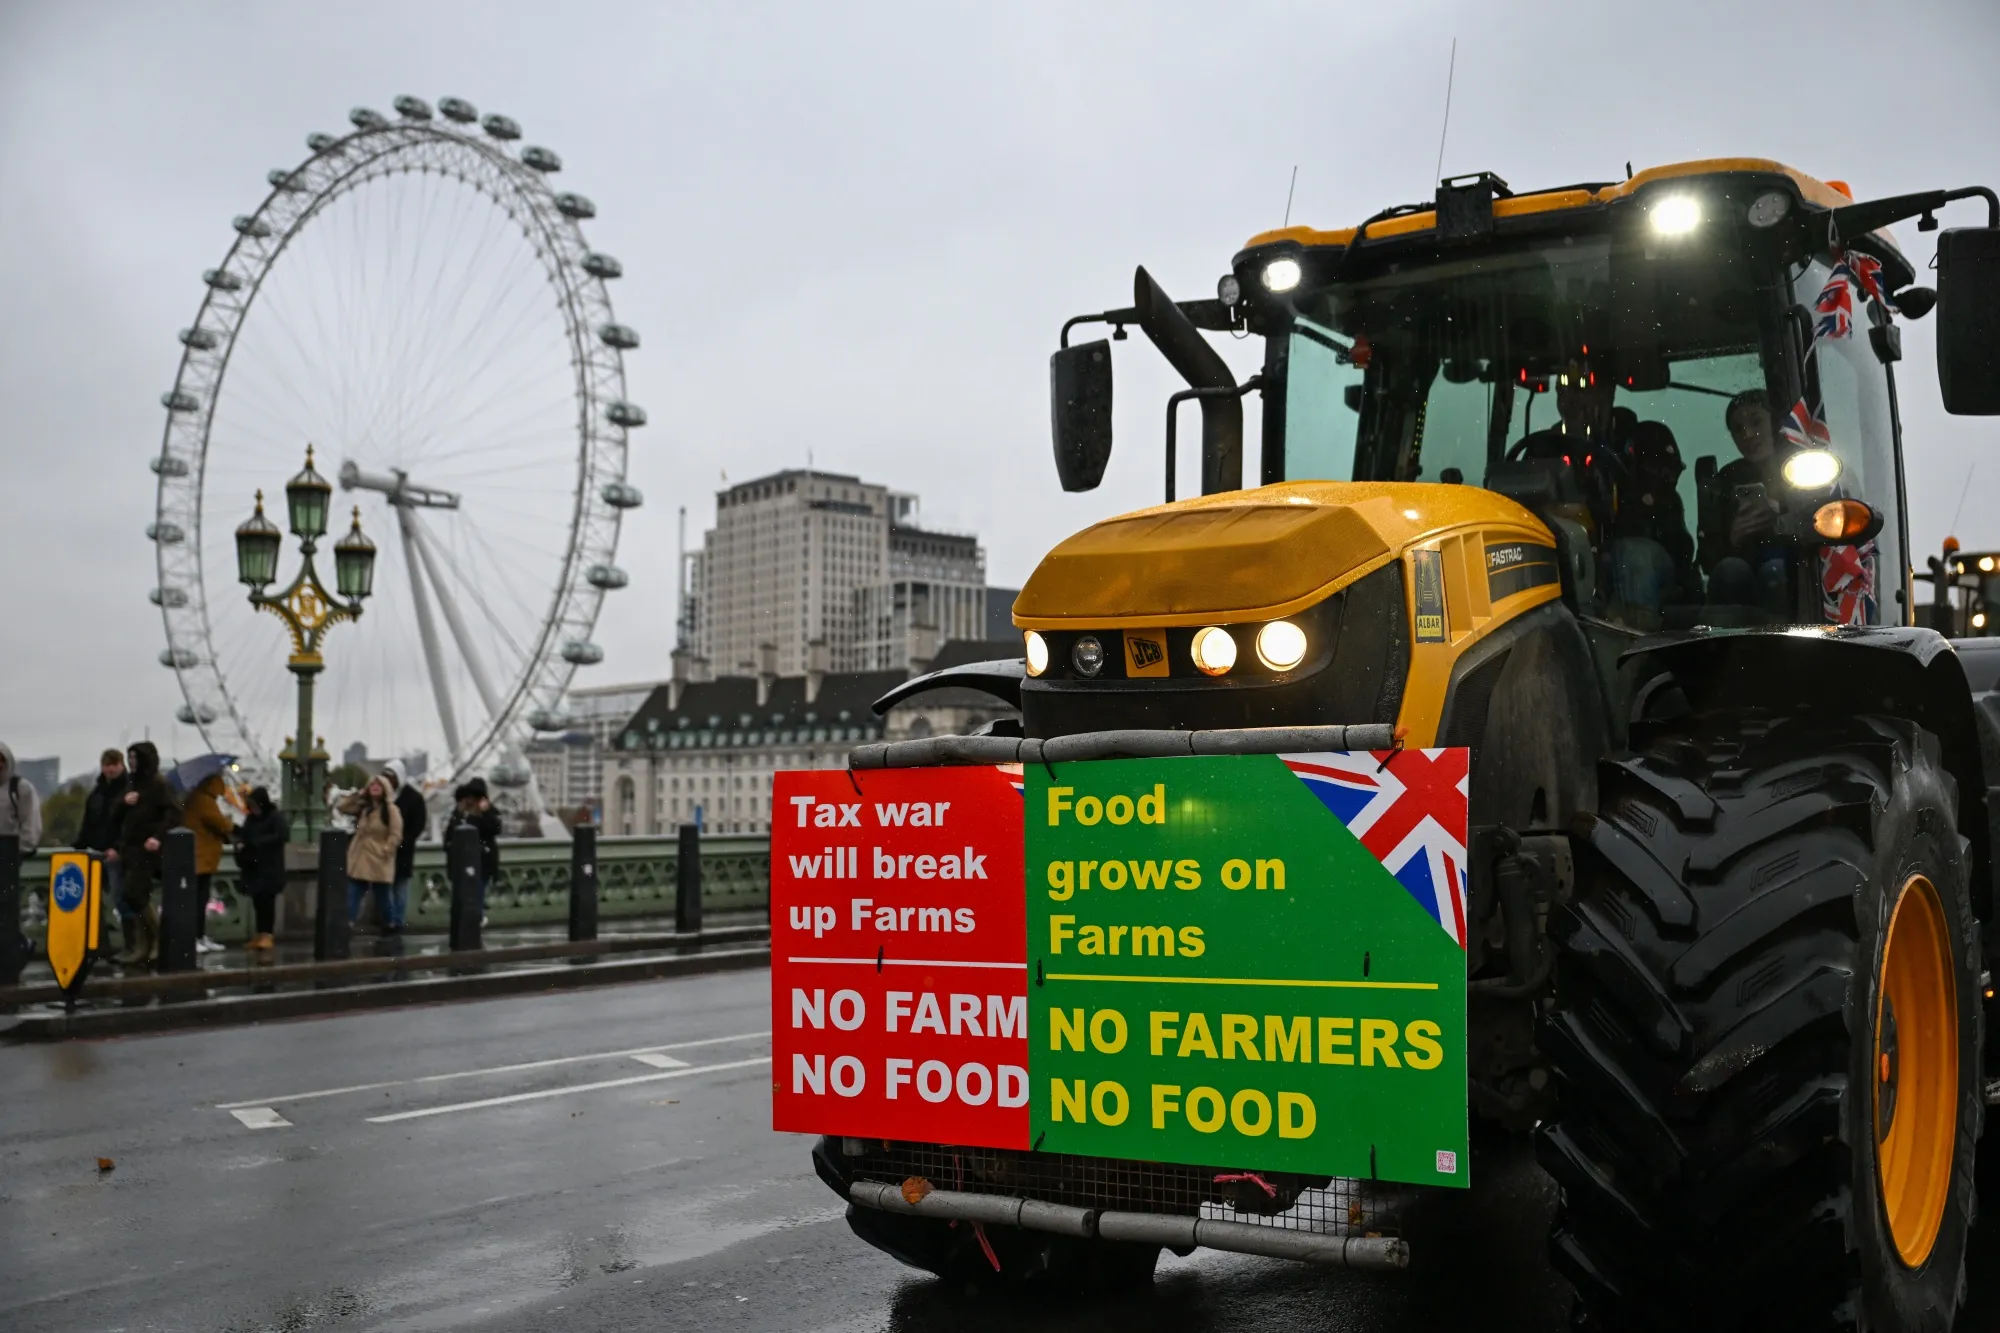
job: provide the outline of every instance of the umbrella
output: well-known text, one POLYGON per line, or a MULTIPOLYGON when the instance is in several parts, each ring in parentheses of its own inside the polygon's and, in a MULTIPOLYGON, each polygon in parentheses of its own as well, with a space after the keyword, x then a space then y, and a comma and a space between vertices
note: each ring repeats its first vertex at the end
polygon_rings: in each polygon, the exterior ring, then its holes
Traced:
POLYGON ((177 765, 166 774, 168 781, 178 794, 185 795, 191 792, 210 777, 228 770, 235 761, 235 755, 216 753, 209 753, 185 761, 177 765))

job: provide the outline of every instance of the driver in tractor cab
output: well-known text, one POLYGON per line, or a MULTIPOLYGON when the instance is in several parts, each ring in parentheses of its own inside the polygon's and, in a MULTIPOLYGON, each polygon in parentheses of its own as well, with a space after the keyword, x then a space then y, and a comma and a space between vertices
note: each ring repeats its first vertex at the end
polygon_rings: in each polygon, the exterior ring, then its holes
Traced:
POLYGON ((1616 506, 1606 546, 1610 601, 1634 624, 1644 619, 1656 628, 1664 606, 1701 602, 1702 584, 1694 562, 1694 546, 1677 486, 1684 467, 1676 437, 1664 422, 1633 420, 1621 433, 1622 476, 1617 483, 1616 506))

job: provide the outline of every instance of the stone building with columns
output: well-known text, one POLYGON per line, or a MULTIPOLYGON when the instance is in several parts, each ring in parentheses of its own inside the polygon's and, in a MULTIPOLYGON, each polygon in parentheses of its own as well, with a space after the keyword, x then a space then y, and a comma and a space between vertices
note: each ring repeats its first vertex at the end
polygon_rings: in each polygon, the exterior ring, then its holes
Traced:
MULTIPOLYGON (((649 696, 605 751, 603 763, 603 831, 610 836, 662 835, 687 822, 716 834, 758 834, 770 831, 772 776, 779 770, 845 768, 849 749, 864 742, 970 731, 988 722, 1017 716, 1016 711, 991 696, 961 688, 933 691, 902 702, 881 718, 872 711, 873 702, 911 677, 908 669, 837 672, 825 670, 825 645, 809 644, 805 674, 779 675, 775 648, 761 645, 758 674, 693 679, 691 654, 676 652, 674 676, 649 696)), ((1017 642, 972 640, 946 644, 929 665, 937 667, 1019 655, 1017 642)))

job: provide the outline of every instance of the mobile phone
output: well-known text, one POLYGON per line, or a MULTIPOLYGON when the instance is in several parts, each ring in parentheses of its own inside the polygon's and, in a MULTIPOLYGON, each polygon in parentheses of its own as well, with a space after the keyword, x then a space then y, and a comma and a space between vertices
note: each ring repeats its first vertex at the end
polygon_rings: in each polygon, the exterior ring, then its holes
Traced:
POLYGON ((1734 501, 1739 510, 1747 507, 1770 508, 1768 492, 1764 483, 1756 482, 1735 486, 1734 491, 1734 501))

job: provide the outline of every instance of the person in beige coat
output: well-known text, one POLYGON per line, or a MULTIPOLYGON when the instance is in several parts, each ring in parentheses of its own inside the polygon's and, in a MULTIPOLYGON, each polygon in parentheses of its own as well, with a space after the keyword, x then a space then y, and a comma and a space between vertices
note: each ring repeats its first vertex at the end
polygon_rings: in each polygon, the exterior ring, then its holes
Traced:
POLYGON ((349 842, 347 860, 349 915, 351 923, 358 919, 362 898, 372 890, 376 897, 377 922, 386 923, 392 919, 391 896, 403 822, 383 777, 372 778, 364 788, 341 799, 336 808, 355 819, 355 828, 349 842))

